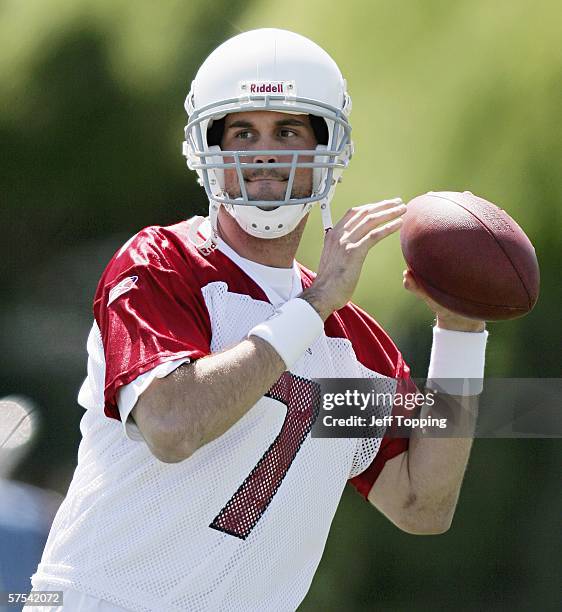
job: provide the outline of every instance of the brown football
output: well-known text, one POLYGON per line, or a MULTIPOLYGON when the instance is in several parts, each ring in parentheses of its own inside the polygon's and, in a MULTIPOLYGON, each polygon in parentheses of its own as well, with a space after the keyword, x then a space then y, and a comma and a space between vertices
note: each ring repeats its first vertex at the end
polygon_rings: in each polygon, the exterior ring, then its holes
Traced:
POLYGON ((470 318, 492 321, 510 319, 525 315, 535 306, 539 293, 539 267, 534 247, 522 229, 506 212, 488 201, 466 191, 464 192, 432 192, 416 197, 408 203, 400 235, 402 251, 407 264, 416 279, 433 299, 447 309, 470 318))

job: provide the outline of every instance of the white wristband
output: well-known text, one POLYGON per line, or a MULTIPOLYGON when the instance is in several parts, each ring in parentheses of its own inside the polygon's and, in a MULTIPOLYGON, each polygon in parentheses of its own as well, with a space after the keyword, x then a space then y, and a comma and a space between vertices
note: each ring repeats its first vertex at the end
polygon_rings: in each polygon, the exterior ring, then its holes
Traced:
POLYGON ((269 319, 257 325, 249 331, 248 336, 257 336, 271 344, 284 361, 288 371, 307 349, 311 346, 324 329, 323 320, 313 307, 305 300, 298 298, 294 298, 283 304, 269 319))
POLYGON ((449 330, 433 326, 433 340, 428 375, 427 386, 448 394, 464 396, 478 395, 482 392, 484 372, 486 343, 488 336, 488 331, 476 332, 465 332, 449 330))

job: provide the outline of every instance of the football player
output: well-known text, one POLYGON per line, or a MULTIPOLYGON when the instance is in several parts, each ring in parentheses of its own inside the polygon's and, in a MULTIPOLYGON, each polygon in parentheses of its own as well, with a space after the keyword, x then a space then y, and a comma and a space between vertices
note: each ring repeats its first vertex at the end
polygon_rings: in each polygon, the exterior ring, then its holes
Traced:
MULTIPOLYGON (((188 219, 169 227, 147 227, 130 239, 111 259, 100 281, 94 300, 94 322, 88 341, 88 373, 78 398, 85 409, 77 467, 67 496, 56 517, 40 564, 31 582, 35 589, 64 590, 68 609, 154 611, 237 610, 242 611, 295 610, 306 595, 323 552, 330 526, 347 481, 402 530, 416 534, 439 534, 450 526, 470 449, 470 438, 323 438, 311 437, 315 400, 314 378, 377 378, 392 392, 415 389, 400 351, 376 321, 350 301, 367 255, 378 242, 399 230, 405 207, 399 198, 352 207, 333 225, 329 205, 353 151, 350 122, 351 101, 339 67, 321 47, 297 34, 271 28, 242 33, 219 46, 201 65, 185 102, 188 115, 183 152, 209 198, 209 217, 188 219), (326 239, 316 275, 294 260, 310 210, 319 204, 326 239)), ((484 322, 464 319, 432 303, 406 271, 403 285, 428 303, 436 315, 429 378, 482 378, 487 335, 484 322)), ((480 389, 466 391, 474 400, 480 389)))

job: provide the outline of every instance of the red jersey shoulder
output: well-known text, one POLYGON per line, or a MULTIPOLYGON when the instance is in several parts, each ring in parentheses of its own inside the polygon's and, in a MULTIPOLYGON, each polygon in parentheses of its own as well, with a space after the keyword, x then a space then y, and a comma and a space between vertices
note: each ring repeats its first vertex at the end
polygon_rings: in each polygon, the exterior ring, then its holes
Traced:
POLYGON ((94 313, 99 323, 102 310, 114 302, 123 295, 132 296, 139 291, 143 292, 148 278, 150 278, 150 284, 154 286, 161 281, 174 270, 180 275, 186 276, 185 271, 186 265, 177 251, 166 239, 160 227, 148 227, 141 230, 127 241, 111 258, 104 271, 98 284, 94 299, 94 313))
POLYGON ((181 279, 181 283, 189 286, 192 291, 200 292, 203 287, 212 282, 226 282, 230 291, 249 295, 255 299, 267 301, 265 294, 240 268, 218 249, 208 256, 203 256, 189 240, 190 219, 170 226, 150 226, 138 232, 115 253, 108 264, 99 282, 94 303, 100 302, 106 305, 111 302, 112 298, 141 283, 143 272, 167 282, 173 278, 181 279))
MULTIPOLYGON (((364 310, 351 302, 332 314, 325 322, 325 332, 328 337, 348 338, 351 342, 357 358, 365 367, 384 375, 397 378, 409 375, 409 368, 405 363, 400 352, 390 337, 376 320, 364 310)), ((310 287, 317 275, 299 263, 303 289, 310 287)))

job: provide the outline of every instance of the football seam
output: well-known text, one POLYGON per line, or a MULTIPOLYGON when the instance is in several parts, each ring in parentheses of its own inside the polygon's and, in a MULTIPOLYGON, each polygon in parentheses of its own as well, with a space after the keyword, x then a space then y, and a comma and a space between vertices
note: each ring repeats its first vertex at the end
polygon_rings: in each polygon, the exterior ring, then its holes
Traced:
POLYGON ((502 251, 514 270, 527 296, 528 307, 532 308, 532 301, 530 293, 517 268, 511 258, 490 229, 482 220, 471 211, 460 203, 445 197, 434 194, 431 194, 432 196, 454 204, 460 207, 474 217, 487 231, 502 251))
POLYGON ((442 289, 427 281, 423 276, 418 273, 413 268, 409 267, 413 273, 415 278, 418 278, 425 284, 429 287, 438 291, 452 298, 471 303, 471 304, 481 306, 496 308, 502 308, 509 309, 515 311, 525 311, 527 310, 523 307, 512 306, 508 305, 494 304, 483 302, 476 301, 469 298, 462 297, 451 293, 442 289))

